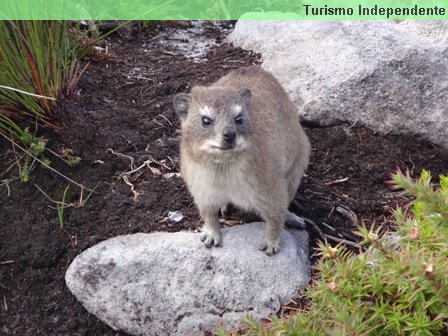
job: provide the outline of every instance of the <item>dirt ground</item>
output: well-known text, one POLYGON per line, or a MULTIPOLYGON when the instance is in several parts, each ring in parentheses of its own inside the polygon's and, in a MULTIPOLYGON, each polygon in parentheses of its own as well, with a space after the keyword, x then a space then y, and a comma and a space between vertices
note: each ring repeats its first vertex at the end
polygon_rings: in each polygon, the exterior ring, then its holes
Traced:
MULTIPOLYGON (((260 63, 260 56, 228 46, 223 40, 233 26, 229 22, 220 27, 208 22, 202 28, 167 23, 134 30, 131 34, 113 35, 98 44, 107 50, 107 56, 90 57, 91 63, 78 85, 78 94, 57 112, 63 128, 56 134, 48 132, 49 148, 58 153, 67 148, 82 158, 80 165, 70 167, 55 156, 49 156, 55 169, 88 188, 97 188, 83 207, 65 208, 63 226, 61 230, 55 203, 50 200, 61 201, 68 182, 48 169, 37 168, 33 172, 28 184, 15 180, 0 186, 0 334, 11 335, 125 335, 114 331, 86 312, 66 288, 64 281, 65 270, 76 255, 98 242, 118 235, 139 232, 195 230, 199 227, 199 215, 181 178, 165 174, 179 172, 179 125, 171 105, 173 94, 187 91, 196 83, 210 83, 230 70, 241 66, 260 63), (181 211, 185 217, 177 224, 166 219, 169 211, 181 211), (123 176, 127 176, 139 196, 135 199, 130 185, 125 183, 123 176)), ((387 185, 390 175, 397 167, 410 170, 412 176, 418 176, 423 168, 430 170, 434 176, 448 172, 448 151, 411 136, 384 135, 373 132, 359 125, 342 125, 324 128, 304 125, 313 147, 311 163, 291 209, 298 214, 314 221, 324 233, 340 239, 356 240, 353 231, 357 222, 382 224, 390 220, 392 209, 406 201, 387 185)), ((15 170, 2 174, 15 161, 8 142, 0 139, 0 181, 16 176, 15 170)), ((76 204, 80 198, 85 199, 88 193, 71 184, 64 202, 76 204)), ((252 220, 253 216, 235 213, 229 223, 252 220)), ((311 246, 315 247, 321 236, 314 228, 310 228, 311 246)))

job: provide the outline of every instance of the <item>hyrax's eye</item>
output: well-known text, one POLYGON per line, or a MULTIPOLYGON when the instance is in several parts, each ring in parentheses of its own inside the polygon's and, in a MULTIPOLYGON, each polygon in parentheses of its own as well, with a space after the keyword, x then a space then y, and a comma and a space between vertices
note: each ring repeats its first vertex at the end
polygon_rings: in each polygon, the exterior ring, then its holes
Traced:
POLYGON ((235 116, 235 123, 238 125, 242 125, 244 121, 243 117, 240 113, 236 118, 235 116))
POLYGON ((211 118, 204 116, 203 115, 201 120, 202 122, 202 126, 204 127, 208 127, 212 125, 213 124, 213 120, 211 118))

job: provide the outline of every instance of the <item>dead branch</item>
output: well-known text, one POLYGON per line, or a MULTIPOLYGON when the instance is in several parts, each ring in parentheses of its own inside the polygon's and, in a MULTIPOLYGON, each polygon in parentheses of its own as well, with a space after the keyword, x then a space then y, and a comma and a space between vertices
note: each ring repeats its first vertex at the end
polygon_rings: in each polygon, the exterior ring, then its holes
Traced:
MULTIPOLYGON (((156 160, 150 155, 144 155, 149 158, 141 164, 140 166, 136 167, 134 158, 128 155, 116 152, 111 148, 107 148, 107 152, 111 153, 119 157, 126 158, 130 160, 130 165, 132 170, 121 173, 118 178, 123 180, 130 187, 132 192, 134 196, 134 200, 136 200, 140 194, 140 193, 135 190, 135 186, 131 183, 130 179, 131 175, 132 175, 140 171, 146 167, 156 176, 161 176, 168 179, 176 176, 170 174, 175 174, 176 173, 166 174, 162 174, 161 170, 157 168, 151 166, 151 164, 156 164, 165 169, 170 171, 173 170, 162 162, 156 160)), ((137 178, 142 174, 140 173, 137 178)))
POLYGON ((123 154, 118 152, 115 152, 112 148, 108 148, 107 147, 106 152, 111 153, 116 156, 129 159, 131 162, 130 161, 130 166, 132 170, 135 169, 134 158, 128 155, 123 154))
POLYGON ((13 181, 16 178, 10 178, 12 179, 8 179, 2 180, 0 182, 0 186, 1 186, 5 185, 7 189, 7 194, 9 198, 11 195, 11 190, 9 186, 9 183, 13 181))
POLYGON ((335 185, 336 184, 340 184, 348 181, 348 177, 346 177, 344 178, 335 180, 324 183, 327 186, 335 185))
MULTIPOLYGON (((345 239, 338 238, 324 233, 318 225, 311 220, 306 218, 304 218, 305 222, 309 224, 320 234, 322 238, 331 240, 340 243, 354 247, 358 249, 362 248, 361 247, 360 245, 352 241, 345 239)), ((328 226, 328 224, 325 225, 328 226)))
POLYGON ((358 244, 352 241, 345 239, 335 237, 330 235, 324 234, 325 238, 326 238, 333 241, 354 247, 358 249, 361 249, 361 246, 358 244))
POLYGON ((34 182, 35 187, 49 200, 53 203, 63 206, 65 208, 72 207, 75 205, 67 203, 54 200, 50 197, 35 183, 34 182))
POLYGON ((132 78, 136 78, 136 79, 140 80, 140 79, 149 81, 154 82, 156 81, 153 79, 141 76, 135 76, 129 75, 128 77, 132 78))
POLYGON ((158 114, 157 117, 161 117, 162 118, 171 126, 173 126, 173 125, 169 120, 167 117, 162 114, 158 114))
POLYGON ((357 227, 358 225, 358 220, 356 214, 351 210, 345 207, 341 206, 337 206, 334 210, 347 218, 351 221, 353 226, 357 227))
POLYGON ((303 216, 303 218, 307 224, 309 224, 323 237, 324 237, 324 233, 323 232, 317 224, 313 221, 307 218, 304 218, 303 216))

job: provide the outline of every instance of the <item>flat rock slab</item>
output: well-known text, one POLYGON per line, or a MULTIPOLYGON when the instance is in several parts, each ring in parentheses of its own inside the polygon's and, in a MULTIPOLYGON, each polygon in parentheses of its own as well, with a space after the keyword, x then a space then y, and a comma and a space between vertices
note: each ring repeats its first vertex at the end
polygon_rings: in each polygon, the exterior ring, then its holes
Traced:
POLYGON ((126 235, 110 239, 88 249, 76 257, 68 269, 65 277, 67 286, 88 311, 116 330, 122 330, 134 335, 199 335, 199 325, 210 331, 224 324, 228 328, 234 327, 247 315, 257 318, 264 318, 277 311, 282 304, 286 304, 309 280, 308 237, 306 231, 284 230, 281 252, 271 257, 267 256, 257 248, 264 235, 264 223, 252 223, 223 229, 223 247, 206 249, 200 241, 199 234, 191 232, 138 234, 126 235))

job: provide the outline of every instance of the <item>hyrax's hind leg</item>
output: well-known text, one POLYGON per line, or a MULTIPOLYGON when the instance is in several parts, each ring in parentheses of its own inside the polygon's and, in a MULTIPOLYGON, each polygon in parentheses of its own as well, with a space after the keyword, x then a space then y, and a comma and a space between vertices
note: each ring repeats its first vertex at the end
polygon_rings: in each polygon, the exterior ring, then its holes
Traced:
POLYGON ((229 208, 230 208, 229 204, 224 204, 226 205, 221 206, 220 211, 221 216, 223 217, 227 217, 229 214, 229 208))
POLYGON ((206 247, 217 246, 221 245, 221 236, 222 238, 220 227, 219 219, 218 215, 219 207, 217 208, 210 208, 200 209, 200 213, 203 220, 204 220, 204 224, 200 238, 206 247))
POLYGON ((289 211, 288 211, 286 215, 285 222, 286 225, 296 229, 302 230, 306 228, 306 223, 304 219, 293 213, 289 211))
MULTIPOLYGON (((298 158, 287 176, 288 184, 288 195, 289 203, 291 203, 295 196, 297 192, 302 177, 304 173, 304 168, 301 164, 301 162, 298 158)), ((300 217, 289 211, 287 211, 285 221, 286 225, 297 229, 301 229, 301 230, 306 228, 306 223, 304 219, 300 217)))

